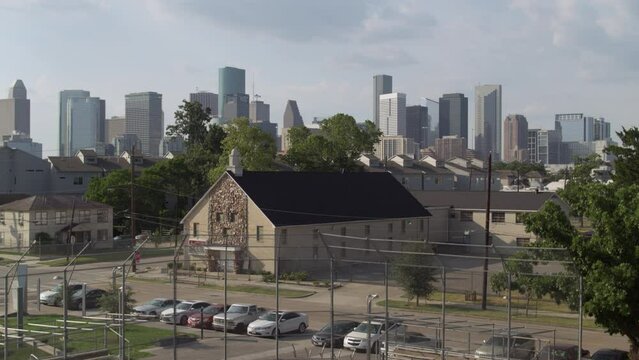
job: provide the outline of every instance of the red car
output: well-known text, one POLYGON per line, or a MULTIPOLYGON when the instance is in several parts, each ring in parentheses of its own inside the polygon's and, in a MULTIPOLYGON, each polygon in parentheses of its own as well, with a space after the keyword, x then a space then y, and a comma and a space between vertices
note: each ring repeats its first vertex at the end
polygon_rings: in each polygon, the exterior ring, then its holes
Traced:
POLYGON ((207 329, 212 329, 212 324, 214 315, 220 313, 224 310, 224 306, 221 304, 211 304, 211 305, 203 309, 202 313, 199 312, 191 314, 188 319, 188 326, 196 328, 200 328, 203 326, 207 329))

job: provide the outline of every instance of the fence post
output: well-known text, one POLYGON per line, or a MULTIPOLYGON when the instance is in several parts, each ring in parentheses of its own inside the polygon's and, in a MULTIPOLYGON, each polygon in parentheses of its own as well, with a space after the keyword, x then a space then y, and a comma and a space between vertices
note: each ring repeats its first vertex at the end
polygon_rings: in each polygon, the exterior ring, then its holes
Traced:
POLYGON ((39 277, 37 279, 37 292, 38 296, 37 307, 39 313, 41 309, 41 304, 39 300, 39 295, 41 292, 41 281, 39 277))
POLYGON ((442 266, 441 275, 442 273, 442 331, 442 341, 441 343, 442 347, 441 352, 442 360, 445 360, 446 356, 445 352, 446 334, 446 289, 447 291, 446 284, 446 268, 442 266))

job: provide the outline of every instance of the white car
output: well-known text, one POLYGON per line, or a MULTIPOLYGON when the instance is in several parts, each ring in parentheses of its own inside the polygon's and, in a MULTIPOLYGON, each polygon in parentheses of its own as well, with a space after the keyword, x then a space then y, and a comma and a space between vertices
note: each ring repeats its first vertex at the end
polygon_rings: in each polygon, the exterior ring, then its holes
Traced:
MULTIPOLYGON (((155 317, 161 314, 165 310, 173 307, 173 299, 161 298, 156 298, 143 304, 134 307, 133 312, 136 316, 155 317)), ((182 302, 181 300, 176 300, 176 305, 182 302)))
POLYGON ((247 334, 254 336, 275 336, 278 329, 280 334, 296 332, 303 333, 305 332, 309 324, 308 316, 304 313, 288 311, 281 311, 276 315, 276 311, 270 311, 261 316, 256 320, 250 323, 247 328, 247 334), (276 328, 276 321, 280 321, 277 330, 276 328))
MULTIPOLYGON (((58 284, 53 288, 49 290, 41 292, 39 295, 39 303, 52 306, 59 306, 62 302, 63 284, 58 284)), ((69 293, 70 295, 82 289, 83 283, 70 283, 68 285, 69 293)))
POLYGON ((209 306, 210 303, 203 301, 186 301, 182 302, 176 306, 176 312, 174 315, 172 307, 163 311, 160 315, 160 321, 165 323, 172 324, 174 321, 181 325, 187 325, 188 319, 189 316, 199 310, 209 306))
MULTIPOLYGON (((375 319, 370 321, 370 328, 368 320, 361 322, 352 332, 348 333, 344 339, 343 346, 345 348, 353 350, 365 350, 370 347, 371 352, 376 352, 383 341, 383 335, 386 330, 386 322, 382 319, 375 319), (370 346, 368 342, 368 335, 370 329, 370 346)), ((405 332, 405 329, 398 329, 406 326, 402 324, 394 321, 388 321, 388 331, 405 332)))

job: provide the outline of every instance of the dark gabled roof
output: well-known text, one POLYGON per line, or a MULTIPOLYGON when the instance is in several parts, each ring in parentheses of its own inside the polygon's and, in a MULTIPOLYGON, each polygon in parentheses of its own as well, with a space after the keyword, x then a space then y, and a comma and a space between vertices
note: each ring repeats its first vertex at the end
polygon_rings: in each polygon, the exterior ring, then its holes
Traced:
MULTIPOLYGON (((486 193, 475 191, 411 191, 412 195, 426 207, 436 207, 449 206, 457 209, 482 210, 486 209, 486 193)), ((493 191, 491 194, 491 210, 533 211, 539 210, 546 201, 558 198, 556 194, 552 192, 503 192, 493 191)))
POLYGON ((32 195, 27 194, 7 193, 3 193, 5 194, 0 194, 0 205, 6 204, 11 202, 29 197, 32 195))
POLYGON ((392 161, 387 161, 386 164, 380 163, 380 166, 374 167, 370 167, 360 162, 365 172, 389 172, 393 174, 420 174, 424 173, 427 175, 447 175, 452 176, 455 174, 450 170, 445 168, 433 166, 425 162, 414 160, 411 167, 404 167, 392 161))
POLYGON ((83 196, 71 195, 36 195, 17 200, 0 206, 0 210, 21 211, 44 210, 66 210, 74 208, 77 210, 103 208, 112 208, 109 205, 93 201, 83 199, 83 196))
MULTIPOLYGON (((48 158, 54 168, 59 172, 88 172, 99 173, 122 169, 126 169, 130 168, 130 163, 124 158, 116 156, 102 157, 97 157, 97 164, 89 164, 83 163, 80 157, 50 157, 48 158)), ((153 165, 162 158, 144 158, 142 164, 136 164, 136 169, 140 170, 153 165)))
POLYGON ((227 172, 270 220, 274 226, 284 226, 343 222, 382 219, 405 218, 430 216, 429 212, 389 173, 326 173, 304 172, 255 172, 245 171, 241 177, 234 176, 231 172, 227 172))

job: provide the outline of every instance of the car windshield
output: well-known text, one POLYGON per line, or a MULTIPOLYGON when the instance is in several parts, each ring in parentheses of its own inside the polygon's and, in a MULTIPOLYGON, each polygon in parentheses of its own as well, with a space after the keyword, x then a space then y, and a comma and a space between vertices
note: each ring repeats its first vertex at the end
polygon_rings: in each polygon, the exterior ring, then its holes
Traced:
POLYGON ((556 349, 551 349, 553 348, 546 346, 540 353, 538 357, 541 360, 567 360, 569 359, 568 352, 564 350, 556 349))
POLYGON ((57 285, 51 289, 51 291, 56 292, 61 292, 62 290, 63 285, 61 284, 59 284, 57 285))
POLYGON ((209 306, 203 309, 203 313, 208 314, 217 314, 220 310, 221 309, 217 306, 209 306))
POLYGON ((148 305, 157 306, 159 307, 160 306, 164 303, 164 300, 159 299, 156 299, 152 300, 147 303, 148 305))
MULTIPOLYGON (((338 324, 334 324, 333 331, 335 333, 343 333, 351 331, 356 325, 357 324, 347 323, 336 323, 338 324)), ((320 329, 320 332, 324 332, 329 333, 331 330, 331 324, 329 323, 320 329)))
POLYGON ((490 337, 486 342, 487 345, 504 346, 507 344, 507 337, 490 337))
POLYGON ((192 304, 190 303, 181 303, 176 306, 176 309, 181 310, 187 310, 191 308, 192 304))
MULTIPOLYGON (((274 321, 276 321, 276 313, 274 312, 269 312, 265 314, 264 314, 259 317, 261 320, 274 321)), ((280 316, 281 318, 281 313, 280 316)))
POLYGON ((248 307, 246 306, 239 306, 233 305, 228 309, 228 313, 245 313, 248 311, 248 307))
MULTIPOLYGON (((363 322, 356 327, 354 331, 367 333, 369 330, 369 326, 367 322, 363 322)), ((370 332, 372 333, 376 333, 380 330, 381 324, 370 324, 370 332)))

